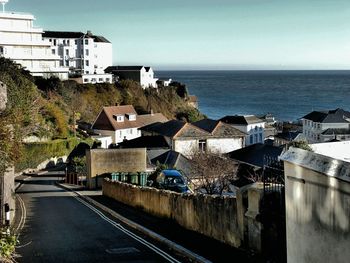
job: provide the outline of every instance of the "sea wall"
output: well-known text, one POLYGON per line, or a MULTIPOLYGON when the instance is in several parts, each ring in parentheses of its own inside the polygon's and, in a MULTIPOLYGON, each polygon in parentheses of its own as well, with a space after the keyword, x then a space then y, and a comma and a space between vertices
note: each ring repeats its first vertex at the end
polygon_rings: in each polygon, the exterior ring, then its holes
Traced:
MULTIPOLYGON (((250 218, 246 217, 245 215, 249 208, 246 207, 242 193, 239 193, 239 198, 226 196, 216 196, 197 194, 186 195, 168 191, 160 190, 148 187, 143 187, 105 179, 103 182, 103 195, 107 196, 127 205, 141 209, 152 215, 168 219, 173 220, 183 227, 190 230, 195 231, 204 235, 210 237, 237 248, 246 243, 248 247, 257 250, 262 246, 260 244, 255 245, 261 241, 261 234, 255 230, 249 232, 247 220, 253 221, 260 226, 260 222, 251 216, 254 213, 250 213, 250 218), (249 239, 244 241, 246 229, 250 234, 249 239), (250 246, 250 241, 254 247, 250 246)), ((253 198, 260 198, 260 196, 253 196, 253 198)), ((253 189, 247 188, 246 191, 250 191, 253 189)), ((259 203, 254 200, 250 200, 254 203, 259 203)))

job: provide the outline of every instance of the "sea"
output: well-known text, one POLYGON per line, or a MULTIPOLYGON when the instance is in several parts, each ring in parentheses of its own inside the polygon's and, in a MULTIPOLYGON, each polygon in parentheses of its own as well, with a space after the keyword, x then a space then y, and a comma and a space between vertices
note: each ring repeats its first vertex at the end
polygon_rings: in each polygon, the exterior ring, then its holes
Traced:
POLYGON ((190 94, 197 96, 199 101, 199 110, 210 118, 217 119, 227 115, 244 114, 263 115, 269 113, 273 114, 278 121, 296 121, 313 110, 327 110, 339 108, 350 110, 350 71, 330 71, 326 70, 314 71, 263 71, 194 71, 156 71, 156 77, 165 78, 170 78, 174 81, 180 82, 186 85, 190 94))

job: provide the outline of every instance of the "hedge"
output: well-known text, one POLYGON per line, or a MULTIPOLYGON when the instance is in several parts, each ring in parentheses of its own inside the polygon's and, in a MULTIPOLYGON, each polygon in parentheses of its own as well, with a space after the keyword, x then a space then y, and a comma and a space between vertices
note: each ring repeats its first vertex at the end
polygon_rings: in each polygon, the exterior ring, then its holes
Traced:
MULTIPOLYGON (((22 171, 26 169, 33 169, 37 167, 41 163, 48 159, 54 157, 67 156, 82 140, 77 139, 73 138, 63 139, 54 140, 49 142, 41 143, 28 143, 24 144, 21 158, 15 164, 15 171, 18 172, 22 171)), ((89 141, 88 144, 92 144, 89 141)))

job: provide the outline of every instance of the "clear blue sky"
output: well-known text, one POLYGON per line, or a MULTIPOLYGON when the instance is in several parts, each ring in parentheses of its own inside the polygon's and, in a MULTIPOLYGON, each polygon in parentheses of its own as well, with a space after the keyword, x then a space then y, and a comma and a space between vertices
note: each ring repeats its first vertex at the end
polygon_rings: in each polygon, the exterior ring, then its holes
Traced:
POLYGON ((324 69, 350 69, 350 0, 95 0, 10 0, 6 10, 28 12, 35 15, 37 19, 36 24, 47 30, 84 31, 89 30, 96 34, 103 35, 113 43, 113 64, 147 64, 159 69, 324 69))

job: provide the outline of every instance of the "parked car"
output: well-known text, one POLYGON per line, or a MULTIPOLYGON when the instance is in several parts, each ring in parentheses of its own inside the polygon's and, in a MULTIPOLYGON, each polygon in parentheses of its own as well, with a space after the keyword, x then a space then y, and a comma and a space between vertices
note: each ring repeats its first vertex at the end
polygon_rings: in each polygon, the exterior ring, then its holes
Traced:
POLYGON ((162 170, 156 178, 155 182, 152 184, 157 188, 162 189, 169 190, 180 193, 190 193, 192 192, 189 188, 184 177, 182 175, 178 170, 162 170))

